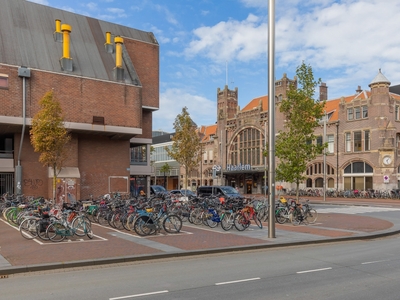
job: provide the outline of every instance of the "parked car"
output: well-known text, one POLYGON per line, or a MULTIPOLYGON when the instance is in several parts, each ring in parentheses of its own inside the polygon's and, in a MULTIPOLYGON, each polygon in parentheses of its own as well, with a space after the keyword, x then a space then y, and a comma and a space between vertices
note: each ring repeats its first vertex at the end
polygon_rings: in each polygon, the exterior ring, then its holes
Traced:
POLYGON ((152 195, 156 194, 160 194, 167 193, 169 192, 162 186, 160 185, 151 185, 150 188, 150 192, 152 195))
POLYGON ((183 196, 196 196, 196 194, 190 190, 186 189, 182 189, 178 190, 172 190, 168 192, 171 194, 181 194, 183 196))
POLYGON ((197 196, 201 196, 222 195, 228 197, 230 197, 244 199, 243 195, 240 194, 234 187, 228 186, 199 186, 197 190, 197 196))

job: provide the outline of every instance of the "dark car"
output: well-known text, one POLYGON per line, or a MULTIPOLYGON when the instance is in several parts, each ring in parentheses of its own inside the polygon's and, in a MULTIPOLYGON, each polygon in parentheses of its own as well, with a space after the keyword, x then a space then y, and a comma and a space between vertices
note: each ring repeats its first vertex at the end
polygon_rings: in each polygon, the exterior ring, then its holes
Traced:
POLYGON ((163 194, 168 193, 166 189, 163 186, 159 185, 151 185, 150 188, 150 192, 152 195, 157 194, 163 194))
POLYGON ((234 188, 230 186, 199 186, 197 190, 197 195, 200 196, 211 196, 211 195, 215 196, 220 195, 227 197, 232 198, 244 199, 244 197, 234 188))
POLYGON ((168 192, 171 194, 179 194, 183 196, 196 196, 196 194, 190 190, 186 189, 182 189, 178 190, 172 190, 168 192))

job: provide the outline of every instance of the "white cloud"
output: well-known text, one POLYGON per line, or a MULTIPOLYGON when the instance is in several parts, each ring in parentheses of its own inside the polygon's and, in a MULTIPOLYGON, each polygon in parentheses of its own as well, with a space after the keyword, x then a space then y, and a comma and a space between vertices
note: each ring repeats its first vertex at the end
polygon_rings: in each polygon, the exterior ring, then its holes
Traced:
POLYGON ((191 42, 184 52, 186 56, 191 57, 198 55, 207 57, 213 61, 218 62, 235 59, 243 62, 259 58, 262 54, 266 52, 266 35, 267 29, 266 24, 259 24, 259 18, 251 13, 246 20, 240 22, 235 20, 230 20, 226 22, 221 22, 212 27, 205 26, 195 29, 193 32, 197 39, 191 42))
POLYGON ((124 9, 116 8, 107 8, 107 11, 111 12, 114 16, 121 18, 126 18, 127 16, 127 14, 126 14, 124 9))
POLYGON ((214 124, 216 119, 216 104, 215 102, 198 95, 194 95, 184 90, 173 88, 169 88, 160 94, 160 111, 153 112, 153 130, 161 129, 167 132, 174 132, 173 126, 176 116, 182 112, 182 108, 186 106, 192 119, 198 126, 214 124))
POLYGON ((96 11, 98 8, 97 9, 97 4, 93 2, 90 2, 85 5, 88 9, 92 11, 96 11))
POLYGON ((178 23, 178 22, 175 17, 173 13, 170 12, 166 6, 159 5, 155 5, 155 9, 162 13, 165 17, 168 22, 174 25, 177 25, 178 23))
MULTIPOLYGON (((288 0, 283 7, 279 6, 275 27, 275 47, 276 67, 283 68, 294 73, 295 68, 304 60, 320 73, 326 75, 322 80, 331 80, 330 85, 336 89, 342 88, 331 83, 352 84, 356 82, 354 89, 363 82, 372 80, 380 66, 386 77, 393 82, 400 82, 400 71, 396 68, 400 46, 400 40, 396 38, 400 29, 400 23, 397 18, 400 13, 400 2, 396 0, 387 0, 383 3, 379 0, 312 0, 308 1, 288 0)), ((212 62, 231 61, 253 63, 265 57, 267 48, 267 20, 264 19, 268 1, 262 0, 241 0, 243 4, 248 7, 262 8, 263 12, 257 17, 252 13, 244 21, 232 20, 218 23, 212 26, 203 26, 193 30, 194 38, 184 51, 187 58, 202 57, 208 59, 212 62)))

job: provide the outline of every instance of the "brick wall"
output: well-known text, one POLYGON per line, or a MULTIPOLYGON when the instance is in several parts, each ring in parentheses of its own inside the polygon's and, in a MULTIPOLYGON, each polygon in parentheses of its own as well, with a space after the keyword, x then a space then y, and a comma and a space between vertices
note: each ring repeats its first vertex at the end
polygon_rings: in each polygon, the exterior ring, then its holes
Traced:
MULTIPOLYGON (((130 157, 129 146, 129 141, 117 140, 110 140, 108 137, 87 135, 80 135, 79 138, 78 154, 79 158, 79 168, 81 177, 80 182, 81 198, 83 199, 87 198, 91 194, 96 197, 103 194, 109 193, 109 182, 110 176, 125 177, 129 178, 130 157)), ((118 182, 115 188, 122 188, 120 186, 121 182, 118 182)))
POLYGON ((143 87, 142 100, 143 105, 153 107, 159 107, 159 46, 145 43, 139 41, 128 39, 124 39, 124 43, 127 50, 130 56, 141 83, 143 87))

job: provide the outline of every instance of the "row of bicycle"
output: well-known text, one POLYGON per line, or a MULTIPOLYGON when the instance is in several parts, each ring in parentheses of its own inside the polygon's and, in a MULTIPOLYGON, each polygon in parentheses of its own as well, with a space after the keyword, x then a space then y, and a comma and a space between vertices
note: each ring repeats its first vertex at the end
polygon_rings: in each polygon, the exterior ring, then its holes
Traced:
MULTIPOLYGON (((131 231, 141 236, 155 234, 163 230, 167 233, 177 233, 181 231, 183 222, 189 222, 195 225, 205 225, 213 228, 219 225, 225 230, 235 229, 242 231, 249 227, 252 222, 261 228, 269 216, 269 206, 266 201, 258 200, 246 202, 242 200, 217 197, 190 197, 188 201, 180 201, 171 199, 165 195, 161 197, 145 198, 137 198, 129 200, 107 198, 95 203, 88 204, 78 203, 74 205, 66 205, 62 208, 51 208, 50 205, 36 200, 26 204, 11 206, 3 210, 3 218, 8 221, 11 225, 18 226, 23 237, 28 239, 39 238, 44 240, 61 241, 70 236, 86 236, 93 238, 92 226, 93 222, 118 229, 131 231)), ((282 196, 275 208, 275 220, 279 223, 291 222, 295 225, 302 223, 314 223, 317 217, 317 213, 307 202, 303 206, 290 204, 282 196)))
MULTIPOLYGON (((353 189, 355 190, 341 190, 337 191, 336 189, 330 188, 325 191, 326 197, 337 198, 364 198, 387 199, 400 199, 400 189, 382 190, 371 189, 363 190, 353 189)), ((309 188, 307 189, 299 189, 298 193, 300 197, 323 197, 324 193, 322 188, 309 188)), ((297 192, 294 188, 286 191, 286 195, 291 196, 295 196, 297 192)))
POLYGON ((92 239, 94 235, 91 228, 91 221, 87 218, 85 213, 80 211, 63 208, 51 208, 49 204, 39 202, 33 201, 35 202, 20 204, 3 209, 2 216, 10 225, 18 227, 23 238, 30 239, 39 238, 45 241, 50 240, 58 243, 66 238, 74 236, 81 237, 86 236, 92 239))
MULTIPOLYGON (((157 233, 162 229, 169 233, 175 233, 181 230, 182 222, 188 222, 195 225, 205 225, 212 228, 219 226, 225 230, 235 229, 242 231, 249 227, 252 222, 262 229, 269 216, 269 206, 266 200, 253 200, 245 201, 241 199, 214 196, 206 197, 199 197, 191 196, 185 201, 173 200, 164 195, 162 199, 158 198, 148 199, 143 198, 127 204, 119 203, 114 201, 108 202, 103 201, 98 204, 94 204, 87 207, 86 212, 90 220, 105 226, 110 226, 120 230, 132 231, 141 236, 157 233)), ((288 202, 282 196, 275 206, 275 220, 279 223, 291 222, 295 225, 302 223, 315 223, 318 215, 306 200, 303 204, 297 204, 293 201, 288 202)))

